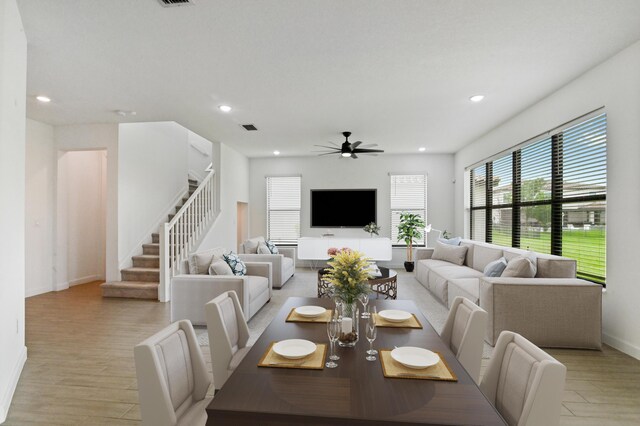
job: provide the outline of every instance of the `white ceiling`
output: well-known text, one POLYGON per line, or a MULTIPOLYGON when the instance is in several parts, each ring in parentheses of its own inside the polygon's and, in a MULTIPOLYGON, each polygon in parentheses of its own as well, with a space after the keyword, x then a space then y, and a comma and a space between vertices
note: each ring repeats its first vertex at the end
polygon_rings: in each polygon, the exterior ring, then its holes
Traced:
POLYGON ((640 38, 640 1, 636 0, 484 0, 410 0, 197 0, 193 6, 162 8, 157 0, 18 0, 29 44, 28 63, 28 117, 55 125, 79 123, 174 120, 207 138, 227 143, 250 157, 267 156, 276 148, 284 155, 312 155, 313 144, 342 141, 341 131, 352 130, 354 140, 378 144, 389 153, 417 152, 417 147, 426 146, 428 152, 454 152, 640 38), (54 99, 50 104, 39 104, 32 98, 43 93, 54 99), (136 117, 121 118, 113 110, 136 110, 136 117), (472 94, 486 94, 484 101, 475 105, 467 100, 472 94), (260 131, 248 133, 239 125, 253 122, 260 131), (227 115, 216 109, 219 104, 229 104, 235 109, 227 115))

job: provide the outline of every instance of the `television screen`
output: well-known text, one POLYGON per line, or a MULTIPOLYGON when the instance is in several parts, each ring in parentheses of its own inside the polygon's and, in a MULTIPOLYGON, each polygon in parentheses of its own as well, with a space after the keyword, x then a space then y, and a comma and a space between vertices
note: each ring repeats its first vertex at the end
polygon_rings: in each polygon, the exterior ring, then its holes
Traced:
POLYGON ((376 189, 346 189, 342 190, 311 190, 311 227, 338 228, 352 227, 357 228, 363 227, 371 222, 376 222, 376 189))

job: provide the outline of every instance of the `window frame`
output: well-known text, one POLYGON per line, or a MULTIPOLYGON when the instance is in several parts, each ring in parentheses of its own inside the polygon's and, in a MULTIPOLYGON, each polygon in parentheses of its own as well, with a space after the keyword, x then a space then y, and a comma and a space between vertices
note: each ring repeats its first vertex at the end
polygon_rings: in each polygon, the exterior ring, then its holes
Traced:
POLYGON ((278 176, 265 176, 266 202, 266 236, 267 240, 271 241, 280 246, 296 246, 301 235, 301 218, 302 196, 302 179, 301 175, 280 175, 278 176), (296 177, 298 181, 298 203, 297 208, 271 208, 271 204, 273 199, 271 192, 271 188, 270 179, 291 179, 296 177), (272 212, 297 212, 298 219, 297 228, 297 236, 294 238, 280 238, 282 237, 277 235, 275 239, 271 234, 272 230, 272 225, 271 220, 272 216, 272 212))
MULTIPOLYGON (((424 212, 423 217, 426 225, 428 217, 428 212, 427 208, 428 204, 428 177, 427 173, 421 172, 415 173, 389 173, 389 200, 390 204, 389 207, 390 231, 389 235, 391 240, 392 247, 406 248, 407 244, 394 238, 394 226, 393 221, 394 213, 399 214, 403 212, 424 212), (424 209, 410 208, 393 208, 393 192, 394 178, 400 176, 420 176, 424 178, 424 209)), ((414 242, 413 247, 425 247, 427 243, 427 236, 423 229, 423 237, 421 242, 414 242)))

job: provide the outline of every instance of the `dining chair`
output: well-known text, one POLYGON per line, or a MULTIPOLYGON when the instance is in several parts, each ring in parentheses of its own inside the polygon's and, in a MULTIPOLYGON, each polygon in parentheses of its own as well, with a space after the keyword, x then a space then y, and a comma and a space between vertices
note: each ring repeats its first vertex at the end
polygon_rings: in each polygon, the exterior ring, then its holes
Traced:
POLYGON ((247 345, 249 337, 249 331, 237 294, 233 291, 227 291, 205 304, 206 321, 210 345, 210 351, 213 370, 213 379, 216 390, 220 390, 228 378, 252 347, 247 345))
POLYGON ((152 426, 197 425, 205 425, 207 419, 206 408, 211 399, 206 396, 211 381, 192 325, 187 319, 172 324, 134 347, 134 355, 142 424, 152 426))
POLYGON ((519 334, 509 331, 503 331, 498 338, 494 351, 484 376, 480 384, 480 388, 485 395, 494 405, 509 425, 528 426, 540 425, 553 426, 559 423, 566 373, 566 367, 548 354, 519 334))
POLYGON ((484 339, 488 315, 487 312, 466 298, 459 296, 453 300, 441 337, 449 346, 463 366, 477 384, 479 381, 480 372, 484 343, 484 339))

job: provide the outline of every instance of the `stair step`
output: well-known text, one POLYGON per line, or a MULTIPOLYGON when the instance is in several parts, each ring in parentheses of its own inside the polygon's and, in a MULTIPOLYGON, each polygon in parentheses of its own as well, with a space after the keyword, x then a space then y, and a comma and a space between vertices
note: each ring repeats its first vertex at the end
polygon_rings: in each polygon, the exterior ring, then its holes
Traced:
POLYGON ((133 267, 121 270, 121 276, 123 281, 131 281, 154 282, 159 282, 160 275, 159 268, 151 268, 133 267))
POLYGON ((190 184, 194 184, 197 185, 198 183, 198 181, 194 179, 188 179, 188 183, 190 184))
POLYGON ((152 243, 155 244, 159 244, 159 233, 152 233, 152 243))
POLYGON ((140 268, 160 268, 160 259, 158 255, 139 255, 132 257, 133 263, 133 267, 140 268))
POLYGON ((158 243, 155 243, 151 244, 144 244, 142 245, 143 249, 143 255, 159 255, 159 245, 158 243))
POLYGON ((149 299, 157 300, 159 283, 155 282, 125 281, 120 281, 118 282, 108 282, 101 284, 102 293, 103 297, 120 298, 149 299))

